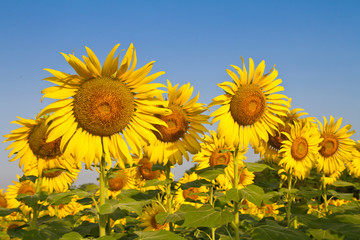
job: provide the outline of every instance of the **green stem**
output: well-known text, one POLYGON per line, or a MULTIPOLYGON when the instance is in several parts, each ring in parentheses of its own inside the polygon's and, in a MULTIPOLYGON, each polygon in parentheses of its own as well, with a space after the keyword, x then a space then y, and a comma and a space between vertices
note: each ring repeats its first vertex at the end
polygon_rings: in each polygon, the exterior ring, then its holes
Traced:
MULTIPOLYGON (((105 204, 106 199, 107 195, 106 175, 105 172, 106 164, 105 157, 104 154, 101 159, 100 168, 99 178, 100 188, 100 203, 99 205, 100 207, 105 204)), ((100 212, 99 214, 99 231, 100 237, 106 236, 107 216, 105 215, 100 215, 100 212)))
MULTIPOLYGON (((37 203, 32 210, 33 210, 33 215, 31 219, 31 212, 30 215, 31 221, 30 225, 30 229, 37 229, 37 222, 39 211, 39 204, 37 203)), ((42 182, 42 178, 43 177, 39 176, 36 182, 35 192, 37 195, 40 191, 42 182)))
POLYGON ((327 188, 325 182, 325 174, 323 174, 322 181, 322 197, 324 202, 325 210, 325 216, 329 215, 328 214, 328 205, 327 192, 327 188))
MULTIPOLYGON (((214 206, 214 188, 212 185, 210 188, 210 203, 213 208, 214 206)), ((211 228, 211 230, 212 238, 210 239, 214 240, 216 239, 215 236, 216 228, 211 228)))
MULTIPOLYGON (((239 240, 239 202, 235 201, 234 204, 234 223, 233 221, 234 228, 235 240, 239 240)), ((238 188, 239 177, 238 166, 238 149, 237 147, 234 153, 234 177, 233 188, 238 188)))
MULTIPOLYGON (((171 183, 169 183, 166 188, 167 206, 167 210, 170 215, 172 212, 172 202, 171 187, 171 183)), ((168 161, 166 165, 166 170, 165 172, 167 180, 173 181, 172 180, 171 176, 170 178, 171 170, 171 163, 168 161)), ((174 232, 174 227, 172 222, 169 222, 170 231, 174 232)))
POLYGON ((287 202, 287 226, 290 227, 291 219, 291 212, 292 196, 291 192, 292 186, 292 176, 293 175, 289 174, 288 179, 288 185, 287 202))

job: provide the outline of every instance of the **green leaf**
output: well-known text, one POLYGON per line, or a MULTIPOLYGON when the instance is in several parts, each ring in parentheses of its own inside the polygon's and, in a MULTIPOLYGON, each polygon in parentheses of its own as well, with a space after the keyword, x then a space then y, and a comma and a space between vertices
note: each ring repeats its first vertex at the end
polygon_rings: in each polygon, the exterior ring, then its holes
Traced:
POLYGON ((185 212, 185 220, 183 226, 188 227, 210 227, 214 228, 219 227, 228 223, 232 221, 233 219, 233 214, 230 212, 224 211, 220 211, 215 209, 210 205, 204 205, 196 210, 195 206, 192 210, 183 211, 185 212))
POLYGON ((86 186, 85 191, 89 192, 92 191, 97 191, 99 188, 99 186, 95 184, 89 184, 87 185, 86 186))
POLYGON ((214 180, 217 176, 221 174, 225 174, 224 169, 227 166, 225 165, 218 165, 214 167, 203 168, 205 169, 197 170, 195 171, 199 176, 206 179, 210 181, 214 180))
POLYGON ((211 186, 212 184, 212 183, 204 179, 200 179, 198 180, 197 180, 185 183, 186 184, 181 184, 181 189, 186 190, 184 189, 193 188, 191 187, 195 188, 199 188, 203 186, 211 186))
POLYGON ((19 201, 21 201, 26 205, 32 208, 36 208, 35 207, 40 199, 38 194, 31 195, 25 194, 21 194, 16 197, 16 199, 19 201))
POLYGON ((181 211, 177 211, 177 212, 169 214, 170 213, 164 212, 163 212, 156 214, 155 219, 156 217, 156 222, 161 225, 162 225, 168 222, 177 223, 175 222, 183 221, 185 218, 185 213, 181 211))
POLYGON ((344 236, 334 233, 329 230, 317 229, 308 229, 307 232, 309 232, 314 239, 317 240, 343 240, 344 238, 344 236))
POLYGON ((168 179, 164 180, 152 179, 154 180, 148 180, 146 181, 144 186, 143 186, 144 188, 152 186, 159 186, 166 185, 172 183, 172 181, 168 179))
POLYGON ((336 197, 337 198, 347 200, 352 200, 353 198, 353 193, 341 193, 334 190, 328 190, 328 193, 336 197))
POLYGON ((306 240, 310 239, 304 232, 290 228, 286 228, 281 226, 277 224, 265 224, 267 225, 263 225, 253 228, 251 235, 252 239, 255 240, 280 240, 278 239, 285 240, 306 240))
POLYGON ((240 189, 233 188, 227 191, 226 194, 226 199, 230 201, 231 200, 236 202, 240 202, 243 198, 253 203, 258 206, 261 206, 261 204, 265 198, 266 197, 271 197, 266 195, 261 187, 254 185, 249 185, 244 188, 240 189))
POLYGON ((12 214, 10 213, 21 211, 17 208, 1 208, 0 206, 0 216, 6 216, 12 214))
POLYGON ((161 170, 161 171, 165 171, 166 168, 167 167, 161 164, 153 164, 152 169, 152 171, 161 170))
POLYGON ((65 234, 58 240, 83 240, 83 237, 77 232, 71 232, 69 233, 65 234))
POLYGON ((104 236, 97 239, 100 240, 115 240, 117 239, 111 236, 104 236))
POLYGON ((117 208, 113 208, 113 205, 109 203, 106 203, 102 205, 99 208, 99 213, 100 215, 104 215, 113 213, 116 209, 117 208))
POLYGON ((126 190, 122 190, 120 194, 117 197, 120 199, 127 198, 131 198, 135 200, 140 201, 146 200, 153 199, 157 196, 160 191, 158 190, 149 190, 145 192, 135 189, 128 189, 126 190))
POLYGON ((54 205, 67 204, 72 200, 74 193, 70 192, 65 192, 61 193, 53 193, 48 196, 48 200, 50 205, 54 205))
POLYGON ((140 237, 137 239, 142 240, 160 240, 158 239, 165 240, 186 240, 175 233, 164 230, 159 230, 161 231, 144 232, 146 231, 135 231, 135 235, 136 234, 140 237))
POLYGON ((339 180, 335 181, 332 185, 332 186, 339 187, 344 187, 355 186, 354 184, 349 182, 339 180))
POLYGON ((19 180, 19 182, 22 182, 28 180, 32 181, 34 184, 37 178, 37 176, 31 175, 28 176, 22 176, 19 180))
POLYGON ((246 162, 245 165, 248 170, 252 172, 261 172, 266 169, 268 168, 269 169, 273 170, 275 169, 266 164, 260 163, 250 162, 246 162))

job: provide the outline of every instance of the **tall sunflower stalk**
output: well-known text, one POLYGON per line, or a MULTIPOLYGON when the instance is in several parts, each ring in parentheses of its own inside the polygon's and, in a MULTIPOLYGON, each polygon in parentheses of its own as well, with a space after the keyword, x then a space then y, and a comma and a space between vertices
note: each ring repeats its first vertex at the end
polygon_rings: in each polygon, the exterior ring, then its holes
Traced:
MULTIPOLYGON (((240 202, 235 201, 234 204, 234 223, 233 221, 234 228, 235 240, 238 240, 239 238, 239 208, 240 202)), ((234 164, 234 177, 233 188, 238 188, 239 176, 238 165, 239 167, 238 158, 238 148, 237 146, 233 154, 234 164)))
MULTIPOLYGON (((99 181, 100 193, 99 206, 101 209, 101 206, 105 204, 107 197, 107 193, 108 189, 107 186, 106 171, 105 173, 106 167, 106 162, 104 157, 102 157, 101 160, 100 164, 99 181)), ((100 237, 105 236, 106 236, 106 229, 108 218, 106 215, 101 215, 100 212, 98 212, 99 216, 99 231, 100 237)))

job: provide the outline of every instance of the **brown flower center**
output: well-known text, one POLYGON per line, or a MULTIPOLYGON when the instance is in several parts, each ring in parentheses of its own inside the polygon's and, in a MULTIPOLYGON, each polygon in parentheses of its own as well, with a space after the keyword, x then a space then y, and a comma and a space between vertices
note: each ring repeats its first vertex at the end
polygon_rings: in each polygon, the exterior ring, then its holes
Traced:
POLYGON ((322 137, 324 137, 324 139, 322 143, 320 143, 321 148, 319 151, 321 155, 325 157, 329 157, 336 153, 338 149, 339 145, 339 142, 336 136, 332 134, 326 134, 322 137))
POLYGON ((165 229, 167 227, 168 223, 166 223, 162 225, 158 224, 155 217, 157 214, 154 214, 151 218, 151 226, 156 230, 165 229))
POLYGON ((7 208, 7 201, 4 195, 2 194, 0 194, 0 207, 7 208))
POLYGON ((198 193, 199 191, 199 189, 198 188, 190 187, 190 188, 183 190, 183 195, 184 199, 190 199, 195 201, 198 197, 199 196, 193 193, 198 193))
POLYGON ((128 180, 127 175, 123 172, 119 172, 119 173, 116 177, 108 179, 108 184, 109 190, 114 191, 119 191, 123 189, 125 187, 128 180))
POLYGON ((288 138, 282 133, 280 132, 285 132, 289 133, 290 131, 289 127, 288 126, 284 128, 285 127, 279 126, 279 132, 275 132, 275 135, 273 136, 269 135, 269 139, 268 144, 272 147, 277 150, 281 150, 280 149, 282 145, 282 141, 288 140, 288 138))
POLYGON ((230 111, 233 118, 238 124, 244 126, 253 124, 261 118, 265 112, 266 108, 266 99, 264 94, 262 90, 258 87, 254 85, 250 84, 251 85, 245 85, 240 87, 233 97, 230 103, 230 111))
POLYGON ((131 91, 124 83, 119 80, 107 77, 101 77, 99 78, 95 78, 84 82, 74 96, 74 114, 77 121, 82 128, 92 134, 102 136, 109 136, 115 133, 121 132, 129 123, 134 113, 134 97, 131 91))
POLYGON ((156 129, 161 133, 161 136, 158 132, 154 132, 154 133, 158 139, 164 142, 174 142, 183 137, 186 132, 188 128, 189 123, 188 123, 186 115, 184 111, 181 107, 174 105, 169 105, 169 107, 172 111, 172 114, 166 116, 162 116, 158 115, 156 116, 167 123, 168 127, 160 125, 155 125, 156 129))
POLYGON ((33 195, 35 194, 35 190, 34 186, 27 184, 21 184, 23 185, 19 188, 18 192, 19 196, 21 194, 33 195))
POLYGON ((53 171, 49 170, 44 170, 43 172, 43 176, 47 178, 55 178, 61 175, 64 172, 61 170, 57 170, 53 171))
POLYGON ((150 180, 159 178, 161 172, 158 170, 152 171, 152 169, 153 163, 149 162, 149 159, 145 158, 144 158, 138 163, 142 165, 138 167, 138 170, 142 177, 143 178, 147 180, 150 180))
POLYGON ((293 142, 291 148, 291 154, 294 159, 298 161, 300 161, 304 159, 307 155, 308 151, 308 144, 305 138, 301 137, 297 137, 293 142))
POLYGON ((211 167, 214 167, 218 165, 228 165, 230 161, 231 155, 231 153, 229 152, 222 153, 218 151, 214 151, 210 157, 210 158, 209 162, 211 167))
POLYGON ((33 128, 30 133, 28 138, 29 146, 35 156, 45 159, 52 159, 62 155, 62 154, 60 150, 60 146, 61 138, 59 138, 51 142, 46 143, 47 137, 47 133, 46 135, 47 127, 45 123, 45 118, 44 120, 33 128))
POLYGON ((9 225, 8 228, 9 229, 15 229, 21 226, 17 223, 13 223, 9 225))

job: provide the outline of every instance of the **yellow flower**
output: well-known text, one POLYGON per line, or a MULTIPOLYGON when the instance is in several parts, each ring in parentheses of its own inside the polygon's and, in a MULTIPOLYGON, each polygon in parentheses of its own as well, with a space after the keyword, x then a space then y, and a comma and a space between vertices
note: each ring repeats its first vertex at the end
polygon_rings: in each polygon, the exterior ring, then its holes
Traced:
POLYGON ((299 179, 304 179, 310 172, 314 165, 318 155, 318 150, 320 149, 319 144, 322 141, 316 128, 309 122, 305 121, 306 122, 294 122, 294 125, 291 126, 290 134, 283 132, 289 140, 282 141, 282 146, 279 152, 281 154, 283 154, 283 158, 280 160, 279 165, 283 167, 286 171, 294 176, 299 179))
MULTIPOLYGON (((20 194, 33 195, 36 193, 35 185, 32 181, 28 180, 24 180, 26 181, 19 182, 13 181, 13 185, 9 185, 7 189, 6 195, 6 199, 8 204, 8 208, 16 208, 20 206, 22 204, 16 199, 20 194)), ((17 176, 18 179, 20 179, 20 176, 17 176)))
POLYGON ((222 106, 209 116, 213 116, 212 124, 219 121, 218 130, 219 134, 225 136, 228 146, 236 145, 240 144, 240 148, 247 148, 250 142, 252 146, 258 145, 261 139, 267 142, 269 134, 273 135, 277 125, 283 123, 279 116, 286 116, 289 107, 286 95, 277 93, 284 90, 282 86, 277 86, 283 81, 280 79, 276 79, 278 72, 273 67, 268 74, 263 75, 265 68, 265 63, 263 60, 255 69, 253 60, 250 57, 249 64, 249 72, 247 72, 243 58, 243 69, 233 65, 232 66, 237 72, 239 76, 230 70, 226 70, 233 80, 232 82, 224 82, 218 85, 225 91, 225 94, 216 97, 209 106, 220 105, 222 106))
POLYGON ((356 178, 359 178, 360 176, 360 140, 358 140, 354 146, 353 150, 352 151, 352 157, 346 164, 347 169, 350 175, 352 175, 356 178))
POLYGON ((175 194, 174 201, 178 204, 188 204, 192 205, 196 207, 200 207, 207 201, 208 197, 202 195, 209 191, 208 190, 207 187, 203 186, 199 187, 200 188, 192 187, 186 189, 182 189, 180 185, 202 179, 194 172, 190 174, 184 173, 184 177, 179 180, 177 185, 177 189, 175 194))
MULTIPOLYGON (((287 112, 286 116, 278 116, 284 123, 284 125, 279 123, 277 125, 277 130, 273 136, 270 135, 268 141, 261 140, 259 146, 253 146, 255 153, 260 153, 261 159, 267 162, 278 164, 282 156, 280 156, 279 151, 281 147, 284 140, 288 140, 285 134, 281 133, 283 132, 290 133, 290 124, 294 124, 294 122, 304 121, 308 120, 309 122, 313 118, 300 119, 300 117, 308 114, 305 112, 300 112, 304 109, 296 108, 287 112)), ((289 105, 291 101, 289 98, 289 105)))
POLYGON ((72 153, 86 164, 86 168, 91 168, 92 164, 98 165, 103 155, 110 169, 112 157, 116 159, 121 168, 125 168, 125 163, 132 164, 132 158, 129 152, 129 147, 135 152, 140 154, 142 141, 149 141, 156 138, 151 130, 156 130, 151 124, 164 124, 164 122, 154 116, 154 114, 165 114, 168 110, 158 107, 162 103, 153 97, 163 92, 157 89, 164 84, 149 84, 164 72, 160 72, 147 76, 153 65, 152 61, 134 72, 137 61, 135 50, 132 43, 127 51, 119 67, 119 56, 113 58, 119 44, 111 50, 102 67, 97 57, 90 49, 86 48, 89 57, 83 56, 84 62, 71 54, 63 54, 66 60, 77 73, 73 75, 50 69, 45 69, 55 76, 44 79, 58 85, 43 90, 44 96, 42 96, 59 100, 45 107, 39 115, 55 112, 46 120, 51 124, 48 131, 48 143, 61 137, 60 149, 67 153, 72 153))
POLYGON ((15 155, 10 161, 14 161, 20 158, 19 167, 23 167, 23 172, 28 175, 27 171, 32 171, 35 166, 36 168, 35 175, 42 175, 43 169, 54 168, 63 168, 69 170, 73 169, 72 165, 75 160, 71 155, 65 156, 60 149, 60 144, 61 138, 59 138, 48 141, 48 137, 46 133, 49 128, 48 124, 46 122, 49 117, 47 116, 42 116, 35 119, 26 119, 18 117, 20 119, 12 122, 23 126, 10 132, 12 133, 5 136, 7 139, 3 142, 11 141, 15 141, 7 147, 6 150, 13 148, 8 157, 15 155))
POLYGON ((321 184, 323 181, 325 185, 330 185, 332 184, 339 179, 341 175, 343 170, 345 169, 343 168, 336 171, 329 175, 322 176, 320 180, 321 184))
POLYGON ((121 193, 121 190, 130 189, 137 189, 136 183, 135 180, 135 171, 136 171, 135 167, 131 167, 133 168, 127 168, 119 170, 114 171, 111 176, 108 180, 108 195, 114 198, 119 194, 121 193))
POLYGON ((347 125, 341 128, 342 118, 336 121, 331 115, 329 123, 324 116, 324 126, 319 120, 318 122, 321 136, 323 140, 320 144, 322 148, 318 151, 320 153, 317 164, 317 168, 318 172, 322 172, 328 175, 330 175, 337 171, 342 171, 345 167, 346 162, 351 159, 352 155, 353 147, 355 143, 352 139, 348 138, 356 131, 350 131, 351 125, 347 125))
POLYGON ((167 211, 163 203, 153 201, 152 203, 144 207, 141 218, 140 217, 141 222, 140 227, 144 227, 143 231, 157 231, 162 229, 169 230, 169 225, 170 224, 166 223, 162 225, 158 224, 155 217, 156 215, 163 212, 167 212, 167 211))
POLYGON ((8 206, 7 200, 6 198, 6 194, 3 193, 3 189, 0 189, 0 207, 5 208, 9 207, 8 206))
POLYGON ((153 172, 152 168, 154 164, 150 160, 149 150, 149 146, 145 146, 143 149, 143 156, 141 157, 133 157, 133 162, 138 165, 136 168, 136 172, 135 176, 137 183, 137 184, 141 189, 145 191, 148 190, 153 190, 157 189, 164 190, 164 186, 152 186, 145 188, 142 187, 146 184, 146 181, 150 180, 154 180, 156 179, 161 181, 166 180, 166 176, 164 171, 160 170, 154 170, 153 172))
MULTIPOLYGON (((203 134, 208 130, 202 125, 208 123, 208 116, 202 114, 206 109, 202 103, 197 103, 200 94, 190 100, 193 91, 193 87, 190 87, 190 83, 182 86, 178 89, 178 85, 172 86, 169 80, 167 81, 168 99, 165 103, 166 105, 165 109, 169 109, 172 113, 170 115, 160 114, 155 115, 160 119, 166 122, 167 126, 159 125, 154 125, 158 131, 154 131, 157 139, 150 144, 151 148, 150 153, 152 162, 157 162, 166 165, 169 160, 173 165, 177 162, 180 166, 184 155, 187 160, 189 160, 188 152, 195 155, 200 149, 200 145, 198 141, 202 138, 198 134, 203 134)), ((162 95, 158 97, 162 99, 162 95)))
POLYGON ((48 206, 48 212, 50 216, 55 216, 61 219, 62 218, 63 218, 70 215, 74 215, 79 212, 87 208, 89 208, 92 206, 90 205, 83 205, 77 202, 78 198, 77 196, 74 196, 68 204, 60 204, 55 206, 51 205, 48 206))
MULTIPOLYGON (((223 174, 219 175, 216 179, 216 181, 219 185, 220 190, 225 190, 225 191, 230 189, 233 188, 234 184, 234 180, 235 168, 234 164, 230 164, 226 169, 225 167, 225 175, 223 174)), ((248 185, 252 184, 255 177, 255 175, 246 168, 244 163, 243 161, 239 161, 238 166, 238 182, 236 186, 239 189, 244 188, 248 185)))
POLYGON ((209 130, 211 136, 205 135, 203 142, 201 144, 201 151, 193 156, 193 162, 198 162, 197 170, 206 168, 210 167, 214 167, 218 165, 230 165, 233 161, 233 156, 231 152, 235 150, 233 146, 227 146, 224 138, 219 136, 214 130, 209 130))

